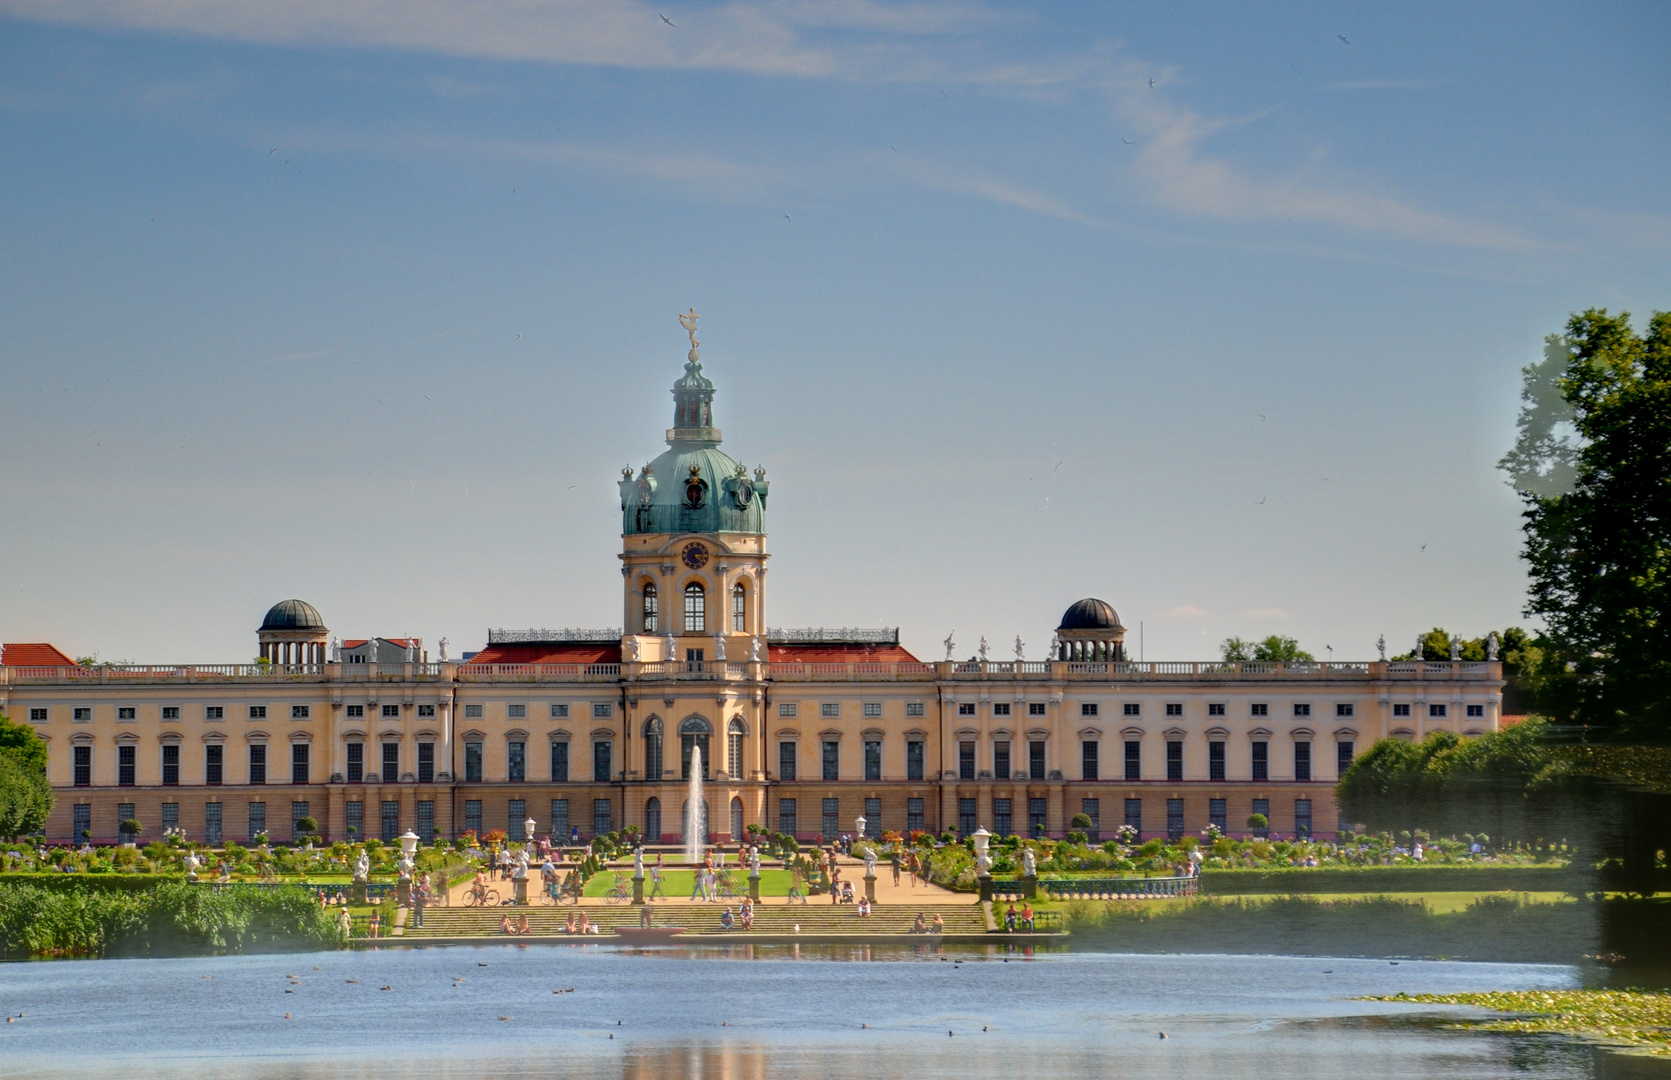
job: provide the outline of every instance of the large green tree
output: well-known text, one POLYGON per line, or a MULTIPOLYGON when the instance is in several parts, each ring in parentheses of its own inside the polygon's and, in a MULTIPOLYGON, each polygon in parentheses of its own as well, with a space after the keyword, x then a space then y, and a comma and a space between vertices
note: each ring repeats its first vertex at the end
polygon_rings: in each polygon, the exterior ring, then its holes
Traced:
POLYGON ((43 828, 56 798, 46 777, 47 752, 45 743, 27 725, 17 725, 0 714, 0 837, 14 837, 36 831, 43 828))
POLYGON ((1548 628, 1541 661, 1540 706, 1589 740, 1662 743, 1671 741, 1671 439, 1671 313, 1655 312, 1640 336, 1631 327, 1629 314, 1592 309, 1571 317, 1564 334, 1547 339, 1544 360, 1526 369, 1517 445, 1500 463, 1524 501, 1525 556, 1531 580, 1527 614, 1543 617, 1548 628))
POLYGON ((1299 648, 1298 639, 1276 635, 1270 635, 1260 641, 1251 641, 1237 637, 1226 638, 1220 645, 1221 656, 1227 662, 1314 662, 1315 658, 1312 654, 1299 648))

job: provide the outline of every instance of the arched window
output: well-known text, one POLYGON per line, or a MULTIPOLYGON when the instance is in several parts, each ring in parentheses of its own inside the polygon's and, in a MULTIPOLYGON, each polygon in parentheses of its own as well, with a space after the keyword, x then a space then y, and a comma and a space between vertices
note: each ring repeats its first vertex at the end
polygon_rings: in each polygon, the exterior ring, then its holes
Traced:
POLYGON ((643 632, 647 634, 657 633, 658 627, 658 595, 656 585, 652 582, 646 582, 643 591, 643 603, 642 618, 643 632))
POLYGON ((658 798, 652 797, 646 802, 644 830, 646 842, 654 844, 659 844, 661 840, 661 805, 658 798))
POLYGON ((645 723, 643 731, 645 750, 645 767, 644 776, 646 780, 655 781, 661 779, 663 768, 663 727, 659 718, 652 717, 645 723))
POLYGON ((684 631, 689 632, 703 632, 705 628, 705 592, 701 584, 693 582, 684 589, 684 631))
POLYGON ((746 595, 744 586, 740 582, 732 589, 732 631, 741 633, 746 631, 746 595))
POLYGON ((733 841, 739 841, 743 839, 745 833, 744 814, 744 807, 740 798, 733 797, 730 808, 731 828, 731 834, 733 841))
POLYGON ((727 740, 727 773, 733 779, 741 778, 744 770, 743 743, 746 727, 740 718, 733 718, 728 727, 727 740))
POLYGON ((681 754, 681 779, 689 779, 692 772, 692 751, 699 749, 701 765, 700 771, 703 779, 708 779, 712 765, 710 749, 711 725, 704 719, 698 716, 688 718, 680 724, 681 754))

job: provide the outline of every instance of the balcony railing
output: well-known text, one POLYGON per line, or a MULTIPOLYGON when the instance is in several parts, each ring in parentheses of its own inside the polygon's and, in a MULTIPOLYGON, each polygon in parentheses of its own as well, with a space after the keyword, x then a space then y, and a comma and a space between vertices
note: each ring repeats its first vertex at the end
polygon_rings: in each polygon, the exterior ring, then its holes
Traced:
POLYGON ((460 665, 456 672, 459 682, 611 682, 620 680, 622 665, 617 663, 579 664, 470 664, 460 665))

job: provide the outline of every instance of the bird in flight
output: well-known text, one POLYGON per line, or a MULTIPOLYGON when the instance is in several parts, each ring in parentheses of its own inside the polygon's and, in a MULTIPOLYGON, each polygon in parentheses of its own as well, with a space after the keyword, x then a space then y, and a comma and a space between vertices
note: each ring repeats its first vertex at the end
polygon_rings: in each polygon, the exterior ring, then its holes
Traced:
POLYGON ((1256 505, 1264 505, 1269 496, 1267 495, 1256 502, 1256 505))
POLYGON ((671 27, 677 27, 677 24, 673 23, 666 15, 658 12, 658 14, 662 21, 671 27))
POLYGON ((1152 90, 1155 86, 1155 79, 1151 76, 1148 81, 1150 87, 1152 90))
POLYGON ((1261 421, 1265 421, 1267 419, 1266 418, 1265 414, 1258 414, 1261 421))
POLYGON ((1126 139, 1122 137, 1121 142, 1127 145, 1133 145, 1133 140, 1126 139))
POLYGON ((891 144, 890 143, 889 149, 893 151, 897 152, 897 147, 891 144))
POLYGON ((1425 542, 1421 547, 1419 553, 1424 553, 1427 546, 1428 546, 1425 542))
POLYGON ((277 148, 273 148, 273 149, 269 151, 269 156, 271 156, 275 153, 276 153, 277 148))
POLYGON ((1347 45, 1351 44, 1350 40, 1342 34, 1337 34, 1337 38, 1347 45))
POLYGON ((785 212, 783 215, 786 221, 792 222, 792 217, 785 212))

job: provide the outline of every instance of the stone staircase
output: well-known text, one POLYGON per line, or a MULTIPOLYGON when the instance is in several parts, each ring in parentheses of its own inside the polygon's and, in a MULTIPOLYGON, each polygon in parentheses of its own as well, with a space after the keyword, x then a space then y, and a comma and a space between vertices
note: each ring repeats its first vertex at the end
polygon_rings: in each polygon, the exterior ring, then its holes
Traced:
MULTIPOLYGON (((807 935, 908 935, 920 910, 930 922, 938 911, 948 934, 984 934, 986 927, 980 907, 975 904, 876 907, 870 917, 857 917, 852 906, 806 905, 757 907, 753 931, 732 931, 738 937, 796 934, 807 935)), ((487 908, 427 908, 423 928, 406 925, 404 938, 501 936, 500 919, 508 913, 515 920, 526 913, 533 936, 561 936, 564 923, 577 908, 535 906, 487 908)), ((722 934, 719 921, 725 905, 715 904, 656 905, 656 926, 683 926, 689 934, 722 934)), ((639 909, 628 905, 604 907, 588 905, 581 909, 607 935, 619 926, 638 927, 639 909)))

